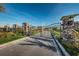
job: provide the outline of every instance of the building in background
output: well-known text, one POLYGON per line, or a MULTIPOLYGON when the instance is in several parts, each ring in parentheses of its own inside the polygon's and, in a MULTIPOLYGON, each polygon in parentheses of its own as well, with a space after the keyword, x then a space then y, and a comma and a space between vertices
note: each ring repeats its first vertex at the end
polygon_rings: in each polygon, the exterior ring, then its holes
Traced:
POLYGON ((13 26, 11 28, 9 25, 5 25, 2 27, 0 27, 0 32, 13 32, 17 33, 15 32, 25 35, 30 35, 31 31, 30 33, 30 27, 28 23, 23 23, 21 28, 18 24, 13 24, 13 26))
POLYGON ((29 24, 24 22, 22 25, 23 33, 24 35, 28 35, 29 34, 29 30, 30 30, 29 24))
POLYGON ((4 25, 4 32, 10 32, 10 26, 8 25, 4 25))
POLYGON ((3 32, 4 31, 4 27, 0 27, 0 32, 3 32))
POLYGON ((13 32, 17 32, 19 28, 19 25, 17 24, 13 24, 12 32, 13 30, 13 32))

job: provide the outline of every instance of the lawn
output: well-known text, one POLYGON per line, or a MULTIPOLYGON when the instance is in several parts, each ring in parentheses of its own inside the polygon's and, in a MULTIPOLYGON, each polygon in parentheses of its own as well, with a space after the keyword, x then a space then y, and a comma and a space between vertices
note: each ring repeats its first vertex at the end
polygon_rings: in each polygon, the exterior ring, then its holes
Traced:
POLYGON ((11 41, 16 40, 23 37, 22 35, 16 33, 10 32, 1 32, 0 35, 0 44, 3 44, 11 41))

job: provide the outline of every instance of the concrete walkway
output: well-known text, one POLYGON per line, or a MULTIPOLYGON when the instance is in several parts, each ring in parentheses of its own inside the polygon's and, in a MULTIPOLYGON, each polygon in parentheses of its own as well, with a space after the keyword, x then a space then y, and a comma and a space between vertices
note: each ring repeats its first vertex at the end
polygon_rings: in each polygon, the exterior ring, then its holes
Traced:
POLYGON ((52 41, 50 40, 52 40, 49 32, 45 31, 47 32, 43 32, 45 33, 40 37, 40 35, 37 36, 27 37, 13 41, 12 42, 1 45, 0 46, 0 56, 57 56, 58 55, 56 50, 54 46, 52 41))

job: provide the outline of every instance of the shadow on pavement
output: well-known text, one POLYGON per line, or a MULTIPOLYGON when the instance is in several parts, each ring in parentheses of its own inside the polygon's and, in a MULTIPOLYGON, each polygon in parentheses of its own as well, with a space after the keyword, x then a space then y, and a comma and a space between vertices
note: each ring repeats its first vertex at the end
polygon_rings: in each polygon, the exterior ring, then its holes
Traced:
POLYGON ((35 45, 37 44, 29 43, 20 43, 20 45, 35 45))
POLYGON ((37 40, 40 40, 52 42, 52 40, 49 40, 53 38, 45 37, 41 38, 43 37, 31 37, 29 38, 33 38, 37 40))
POLYGON ((56 51, 55 47, 53 46, 47 45, 42 42, 41 43, 42 40, 50 42, 48 41, 52 41, 50 40, 38 38, 32 37, 30 38, 34 38, 36 40, 29 40, 24 43, 20 43, 19 45, 24 45, 37 46, 44 47, 48 49, 50 49, 54 51, 56 51), (41 41, 39 41, 40 39, 41 41))

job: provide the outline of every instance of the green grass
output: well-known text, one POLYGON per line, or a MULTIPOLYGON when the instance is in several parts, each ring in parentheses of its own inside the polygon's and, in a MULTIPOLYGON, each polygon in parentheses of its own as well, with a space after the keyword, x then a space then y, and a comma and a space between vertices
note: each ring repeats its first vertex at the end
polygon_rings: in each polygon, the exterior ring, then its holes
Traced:
MULTIPOLYGON (((16 40, 20 38, 25 37, 21 32, 15 32, 17 33, 9 32, 0 32, 0 45, 6 43, 16 40)), ((35 30, 31 32, 33 33, 30 35, 34 35, 38 33, 39 32, 35 30)))
POLYGON ((1 37, 0 40, 0 44, 2 44, 13 41, 14 40, 16 40, 23 37, 22 35, 13 34, 7 33, 8 34, 5 33, 6 36, 5 37, 1 37))
POLYGON ((73 47, 70 46, 72 45, 67 44, 69 45, 62 43, 63 47, 69 52, 71 56, 78 56, 79 54, 79 50, 77 48, 73 47))
POLYGON ((79 49, 78 49, 74 47, 73 48, 71 44, 64 44, 66 43, 62 41, 64 40, 60 37, 60 31, 58 31, 54 30, 54 32, 55 36, 62 45, 66 50, 67 51, 68 51, 71 56, 75 56, 79 55, 79 49))
POLYGON ((36 34, 40 32, 37 30, 32 30, 31 33, 31 35, 35 35, 36 34))

